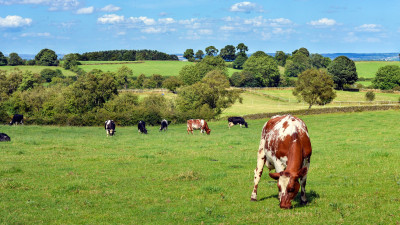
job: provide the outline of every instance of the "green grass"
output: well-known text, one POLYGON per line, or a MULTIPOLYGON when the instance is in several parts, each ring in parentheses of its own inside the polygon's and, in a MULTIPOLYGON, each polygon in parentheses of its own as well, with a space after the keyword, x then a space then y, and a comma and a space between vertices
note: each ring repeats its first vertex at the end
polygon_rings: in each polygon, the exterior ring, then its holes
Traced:
POLYGON ((400 62, 396 61, 357 61, 355 62, 358 75, 358 77, 369 78, 374 78, 379 68, 388 65, 396 65, 400 66, 400 62))
POLYGON ((145 61, 133 62, 121 64, 117 62, 113 61, 109 62, 97 61, 89 61, 87 62, 80 62, 84 65, 80 65, 79 68, 81 68, 85 71, 88 72, 94 69, 99 69, 105 72, 109 71, 112 72, 117 72, 119 68, 123 66, 127 66, 128 68, 132 69, 134 78, 141 74, 145 74, 146 76, 150 76, 154 74, 158 74, 164 76, 178 76, 179 72, 183 66, 193 64, 192 62, 182 61, 145 61))
POLYGON ((26 70, 30 71, 34 73, 40 74, 40 73, 42 70, 47 68, 48 69, 56 70, 57 69, 61 70, 64 76, 73 76, 77 75, 73 72, 65 69, 61 67, 51 66, 1 66, 0 69, 1 70, 9 71, 14 69, 17 68, 23 71, 27 71, 26 70))
POLYGON ((157 127, 149 127, 149 135, 138 135, 136 127, 118 127, 116 136, 107 138, 103 127, 10 126, 0 126, 1 131, 11 135, 12 142, 0 144, 0 224, 7 224, 169 224, 337 224, 395 224, 400 222, 399 208, 400 169, 398 165, 400 158, 399 127, 396 122, 399 111, 386 111, 343 114, 335 114, 300 117, 307 123, 313 148, 313 152, 307 183, 307 193, 310 203, 303 208, 298 197, 293 201, 294 209, 286 210, 279 209, 278 190, 276 184, 265 171, 259 185, 258 202, 249 202, 253 184, 253 176, 261 129, 267 119, 250 121, 247 129, 236 126, 228 130, 226 121, 210 122, 211 135, 200 135, 198 131, 193 135, 186 135, 186 125, 172 125, 167 132, 158 132, 157 127))

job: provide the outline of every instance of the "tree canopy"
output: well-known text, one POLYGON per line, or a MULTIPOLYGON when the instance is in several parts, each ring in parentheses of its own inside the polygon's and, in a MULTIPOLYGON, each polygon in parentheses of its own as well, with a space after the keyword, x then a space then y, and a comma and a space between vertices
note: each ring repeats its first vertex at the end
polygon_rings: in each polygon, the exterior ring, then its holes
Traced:
POLYGON ((333 77, 334 82, 337 86, 337 88, 342 89, 343 89, 344 85, 349 84, 354 84, 358 79, 358 75, 357 75, 355 63, 352 60, 345 56, 339 56, 332 61, 328 67, 328 71, 333 77))
POLYGON ((243 70, 251 73, 255 75, 256 79, 264 86, 272 87, 276 87, 279 85, 280 81, 280 75, 278 65, 276 61, 270 56, 264 53, 260 52, 255 52, 258 54, 254 54, 249 57, 246 61, 243 66, 243 70))
POLYGON ((236 48, 232 45, 226 45, 225 47, 221 49, 220 54, 221 57, 226 61, 231 61, 235 60, 236 56, 236 48))
POLYGON ((400 86, 400 67, 396 65, 389 65, 379 68, 378 70, 375 77, 372 82, 375 88, 378 88, 382 90, 387 90, 395 88, 400 86))
POLYGON ((42 49, 35 57, 35 61, 37 65, 46 66, 57 66, 59 62, 58 62, 56 53, 52 50, 48 49, 42 49))

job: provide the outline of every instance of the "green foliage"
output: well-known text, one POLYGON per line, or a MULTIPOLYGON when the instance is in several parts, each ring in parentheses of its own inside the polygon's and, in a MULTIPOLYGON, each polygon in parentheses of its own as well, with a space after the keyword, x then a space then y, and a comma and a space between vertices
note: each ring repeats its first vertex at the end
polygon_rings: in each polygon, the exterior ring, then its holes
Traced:
POLYGON ((331 76, 325 70, 309 69, 300 74, 296 83, 296 87, 293 91, 293 95, 297 96, 300 99, 308 103, 310 107, 315 104, 324 105, 331 102, 336 96, 336 95, 333 89, 334 84, 331 76))
POLYGON ((226 45, 225 47, 221 49, 220 54, 221 57, 226 61, 231 61, 235 60, 236 54, 236 48, 232 45, 226 45))
POLYGON ((297 77, 298 75, 306 70, 311 68, 311 65, 310 58, 304 54, 300 52, 298 52, 291 57, 291 59, 286 61, 285 70, 285 76, 290 77, 297 77))
POLYGON ((292 52, 292 55, 296 55, 294 54, 300 53, 307 57, 311 56, 310 55, 309 51, 307 51, 309 50, 303 47, 300 48, 292 52))
POLYGON ((207 56, 214 56, 218 54, 219 50, 213 46, 208 46, 205 50, 207 56))
POLYGON ((195 54, 195 59, 199 61, 203 59, 204 55, 204 52, 202 50, 198 50, 195 54))
POLYGON ((72 54, 68 54, 63 57, 63 68, 68 70, 72 69, 76 69, 77 66, 82 64, 78 61, 80 57, 80 55, 76 53, 70 53, 72 54))
POLYGON ((8 64, 8 60, 7 59, 1 51, 0 52, 0 66, 4 66, 8 64))
POLYGON ((2 101, 6 99, 13 93, 18 90, 18 89, 22 82, 23 78, 23 74, 21 70, 17 69, 13 69, 7 73, 6 71, 2 70, 0 70, 0 96, 2 100, 2 101))
POLYGON ((373 101, 375 98, 375 93, 372 91, 368 91, 367 93, 366 91, 365 98, 367 101, 373 101))
POLYGON ((165 53, 154 50, 110 50, 108 51, 88 52, 84 53, 80 56, 80 60, 85 61, 119 61, 124 60, 124 61, 147 60, 179 60, 176 55, 169 55, 165 53))
POLYGON ((243 66, 247 59, 248 59, 247 55, 243 53, 239 53, 233 63, 233 68, 236 69, 243 69, 243 66))
POLYGON ((209 72, 213 70, 219 70, 223 72, 225 74, 227 74, 227 68, 225 62, 221 57, 217 56, 218 57, 211 56, 207 56, 201 61, 193 65, 184 66, 181 70, 179 74, 179 79, 183 81, 186 85, 191 85, 199 81, 209 72))
POLYGON ((334 82, 337 86, 337 88, 342 89, 345 84, 349 84, 349 85, 353 84, 357 81, 358 77, 355 64, 352 60, 345 56, 339 56, 332 61, 328 67, 328 71, 333 77, 334 82))
POLYGON ((311 54, 310 58, 310 62, 312 66, 313 67, 317 69, 323 68, 327 68, 331 62, 331 59, 328 57, 323 57, 322 55, 318 54, 311 54))
POLYGON ((133 75, 133 71, 125 65, 118 69, 118 70, 116 74, 116 81, 120 88, 121 87, 123 86, 126 90, 127 89, 128 81, 128 77, 131 77, 133 75))
POLYGON ((35 57, 35 61, 36 65, 47 66, 57 66, 59 62, 58 62, 56 53, 52 50, 48 49, 42 49, 35 57))
POLYGON ((289 56, 282 51, 278 51, 276 52, 274 57, 278 64, 278 65, 283 67, 284 65, 285 67, 286 61, 286 60, 288 57, 289 56))
POLYGON ((19 65, 23 65, 23 61, 21 57, 16 53, 10 53, 8 63, 8 65, 14 66, 19 65))
POLYGON ((234 72, 230 78, 230 82, 232 86, 239 87, 259 87, 260 85, 260 84, 257 80, 254 74, 248 71, 243 71, 239 72, 234 72))
POLYGON ((193 62, 194 60, 194 50, 192 49, 186 49, 183 55, 183 57, 187 59, 188 61, 193 62))
POLYGON ((33 74, 33 73, 29 71, 25 71, 23 74, 23 78, 21 83, 18 89, 18 90, 23 91, 29 90, 35 87, 36 87, 41 84, 41 76, 38 74, 33 74))
POLYGON ((383 90, 389 90, 394 88, 398 86, 400 86, 400 67, 396 65, 388 65, 386 66, 380 67, 376 73, 376 76, 372 82, 375 87, 380 89, 383 90))
POLYGON ((41 78, 45 80, 47 82, 51 82, 54 77, 58 77, 62 76, 62 74, 61 70, 58 69, 54 70, 46 68, 47 69, 43 69, 40 73, 41 78))
POLYGON ((236 48, 240 53, 244 53, 245 54, 248 50, 248 46, 247 46, 243 43, 239 43, 236 48))
POLYGON ((177 107, 181 112, 186 113, 190 112, 190 114, 197 115, 202 111, 204 112, 212 110, 213 114, 208 114, 208 118, 212 118, 217 115, 221 113, 223 109, 225 109, 232 105, 237 99, 241 100, 239 94, 240 92, 236 90, 228 90, 229 86, 230 88, 229 82, 225 74, 218 70, 213 70, 208 73, 201 81, 189 86, 178 89, 177 107))
POLYGON ((280 76, 278 66, 276 61, 272 57, 262 53, 263 52, 259 51, 254 54, 247 59, 243 66, 243 70, 248 72, 254 75, 258 81, 262 86, 275 87, 279 85, 280 80, 280 76))
POLYGON ((165 79, 162 84, 162 87, 166 88, 171 91, 174 92, 175 92, 177 88, 178 88, 184 84, 181 80, 176 77, 169 77, 165 79))

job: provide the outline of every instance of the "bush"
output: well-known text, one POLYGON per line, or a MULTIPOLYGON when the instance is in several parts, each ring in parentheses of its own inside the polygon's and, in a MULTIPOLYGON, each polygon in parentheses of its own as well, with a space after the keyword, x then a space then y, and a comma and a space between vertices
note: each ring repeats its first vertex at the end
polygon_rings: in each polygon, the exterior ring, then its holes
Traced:
POLYGON ((371 91, 367 91, 369 92, 366 92, 365 97, 367 101, 373 101, 375 98, 375 93, 371 91))

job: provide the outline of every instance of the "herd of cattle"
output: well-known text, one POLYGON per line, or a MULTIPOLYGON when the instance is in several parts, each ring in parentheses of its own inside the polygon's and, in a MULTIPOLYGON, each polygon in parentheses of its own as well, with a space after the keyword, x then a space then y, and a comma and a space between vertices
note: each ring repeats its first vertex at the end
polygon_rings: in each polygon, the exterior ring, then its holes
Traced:
MULTIPOLYGON (((251 201, 256 201, 258 185, 265 165, 270 171, 275 169, 275 173, 269 173, 270 177, 278 181, 277 183, 279 194, 280 207, 286 209, 292 208, 291 201, 295 198, 301 186, 301 204, 307 204, 306 192, 305 190, 307 175, 309 169, 312 150, 307 127, 301 119, 290 115, 283 116, 273 116, 263 127, 258 152, 257 165, 254 171, 254 187, 251 196, 251 201)), ((210 134, 211 130, 204 119, 191 119, 187 121, 187 132, 193 134, 193 130, 198 130, 202 133, 210 134)), ((248 125, 242 117, 232 117, 228 118, 228 128, 230 128, 235 125, 243 125, 248 129, 248 125)), ((106 136, 114 136, 116 126, 114 120, 109 120, 105 121, 106 136)), ((23 115, 15 114, 9 125, 23 124, 23 115)), ((146 125, 144 121, 138 121, 138 133, 147 134, 146 125)), ((167 131, 168 127, 168 121, 163 119, 159 131, 167 131)), ((10 137, 4 133, 0 133, 0 141, 11 141, 10 137)))

